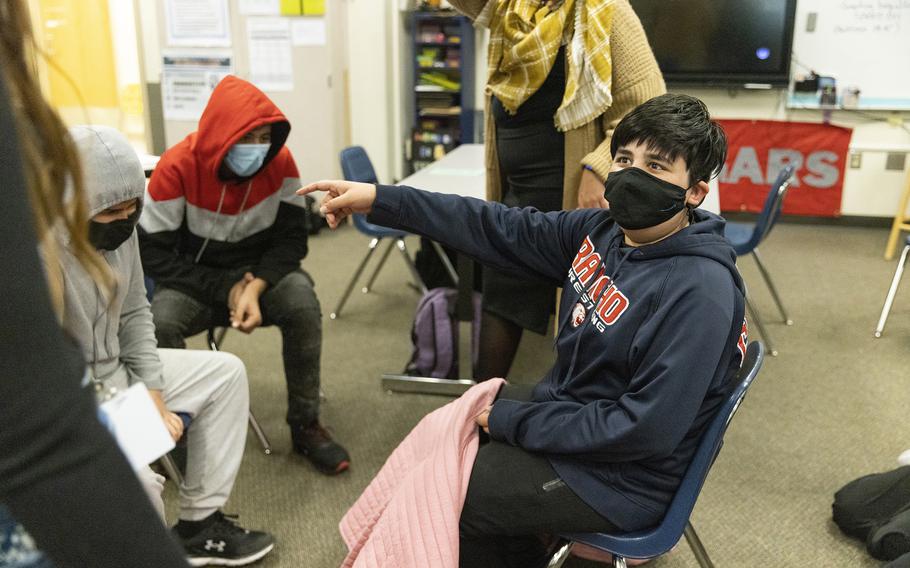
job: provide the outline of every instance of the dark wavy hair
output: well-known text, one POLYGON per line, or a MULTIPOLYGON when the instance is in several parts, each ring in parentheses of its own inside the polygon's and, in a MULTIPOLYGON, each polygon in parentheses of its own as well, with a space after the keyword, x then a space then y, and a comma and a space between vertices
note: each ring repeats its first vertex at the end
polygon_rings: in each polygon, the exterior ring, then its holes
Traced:
POLYGON ((611 155, 615 156, 618 148, 635 143, 645 143, 649 149, 658 150, 672 160, 681 157, 686 162, 690 185, 700 181, 707 181, 719 173, 726 159, 727 139, 722 127, 712 120, 705 104, 700 99, 688 95, 667 93, 651 99, 635 108, 622 119, 614 131, 610 144, 611 155))

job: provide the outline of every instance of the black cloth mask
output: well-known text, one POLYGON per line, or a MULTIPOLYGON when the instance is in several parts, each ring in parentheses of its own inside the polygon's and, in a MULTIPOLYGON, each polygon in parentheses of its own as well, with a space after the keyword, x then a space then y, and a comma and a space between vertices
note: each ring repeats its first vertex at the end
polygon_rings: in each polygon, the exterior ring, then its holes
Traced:
POLYGON ((91 220, 89 224, 89 240, 94 247, 100 250, 111 251, 115 250, 131 236, 139 219, 141 208, 137 206, 136 211, 125 219, 117 220, 107 223, 101 223, 91 220))
POLYGON ((686 193, 687 189, 667 181, 660 179, 637 167, 627 167, 610 173, 605 183, 605 197, 609 203, 611 215, 622 228, 632 230, 653 227, 668 220, 686 207, 686 193))

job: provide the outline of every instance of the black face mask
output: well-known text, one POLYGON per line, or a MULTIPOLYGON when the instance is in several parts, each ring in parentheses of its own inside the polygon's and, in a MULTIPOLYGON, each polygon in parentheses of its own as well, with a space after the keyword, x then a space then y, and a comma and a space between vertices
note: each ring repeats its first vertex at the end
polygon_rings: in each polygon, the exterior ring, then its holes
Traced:
POLYGON ((111 251, 115 250, 128 239, 132 234, 140 215, 140 209, 138 206, 136 211, 125 219, 118 220, 107 223, 101 223, 94 221, 90 221, 89 228, 89 240, 94 247, 101 250, 111 251))
POLYGON ((609 174, 605 184, 605 197, 609 203, 612 216, 621 228, 633 230, 653 227, 668 220, 686 207, 686 189, 656 177, 637 167, 628 167, 609 174))

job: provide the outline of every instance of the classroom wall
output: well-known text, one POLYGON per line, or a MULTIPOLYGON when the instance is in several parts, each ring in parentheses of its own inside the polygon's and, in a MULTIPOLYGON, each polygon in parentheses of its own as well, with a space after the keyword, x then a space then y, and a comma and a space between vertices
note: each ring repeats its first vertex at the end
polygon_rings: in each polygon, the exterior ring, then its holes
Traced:
POLYGON ((401 50, 402 33, 398 3, 393 0, 341 0, 347 5, 346 22, 346 45, 348 52, 348 81, 350 100, 351 143, 365 148, 372 161, 379 180, 387 183, 401 178, 401 129, 403 108, 397 102, 403 99, 401 92, 402 68, 405 56, 401 50))
MULTIPOLYGON (((346 40, 346 12, 348 1, 326 1, 327 43, 323 46, 292 46, 294 91, 264 91, 290 120, 291 131, 287 144, 296 161, 303 180, 340 177, 338 153, 347 141, 345 112, 346 40)), ((137 24, 140 37, 144 81, 153 95, 160 86, 162 53, 209 54, 214 48, 176 47, 167 45, 164 3, 136 0, 137 24)), ((224 49, 232 54, 235 75, 249 80, 249 56, 247 42, 247 21, 250 17, 239 14, 239 0, 229 0, 232 46, 224 49)), ((163 120, 163 147, 171 147, 197 128, 197 121, 163 120)), ((157 119, 152 112, 152 123, 157 119)))

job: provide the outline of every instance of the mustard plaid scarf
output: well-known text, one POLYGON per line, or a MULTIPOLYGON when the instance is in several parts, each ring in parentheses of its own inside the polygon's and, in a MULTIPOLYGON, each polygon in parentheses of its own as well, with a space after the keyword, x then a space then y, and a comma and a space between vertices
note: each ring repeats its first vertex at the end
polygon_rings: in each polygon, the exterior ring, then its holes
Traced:
POLYGON ((488 55, 488 72, 487 91, 497 97, 508 111, 512 114, 542 85, 554 63, 560 46, 568 32, 573 34, 567 46, 568 58, 567 82, 564 97, 555 117, 555 124, 561 132, 585 125, 605 112, 612 103, 611 87, 612 69, 610 38, 615 0, 566 0, 553 10, 542 0, 490 0, 479 22, 490 26, 491 34, 488 55), (574 24, 574 31, 565 25, 571 17, 574 24))

